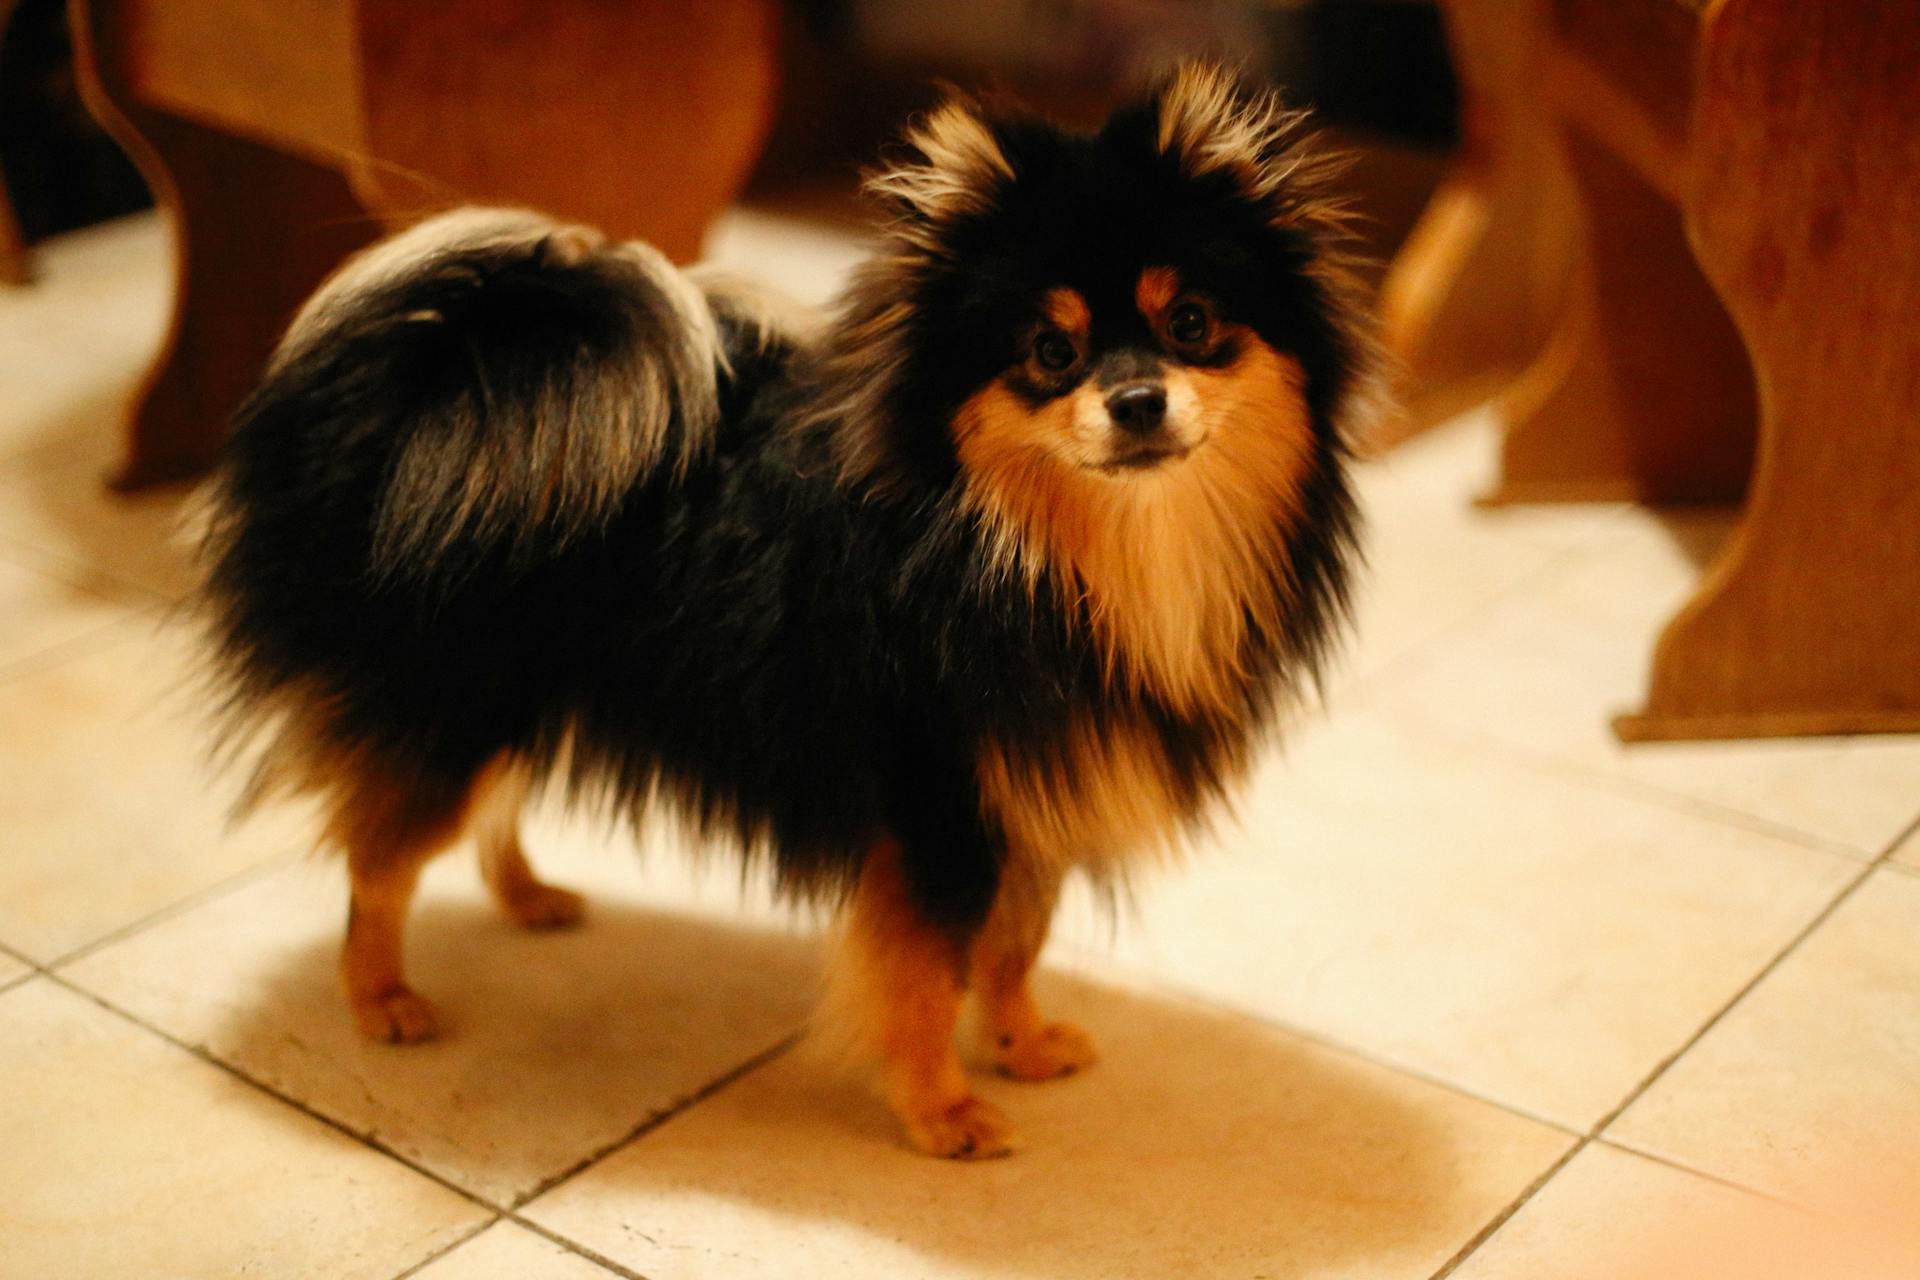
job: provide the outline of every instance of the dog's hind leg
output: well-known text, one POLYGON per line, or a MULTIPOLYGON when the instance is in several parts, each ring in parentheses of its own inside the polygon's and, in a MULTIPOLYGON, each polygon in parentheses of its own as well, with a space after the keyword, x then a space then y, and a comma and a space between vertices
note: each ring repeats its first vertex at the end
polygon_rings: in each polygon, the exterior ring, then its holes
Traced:
POLYGON ((405 983, 403 960, 403 936, 407 913, 424 863, 459 836, 469 788, 385 773, 372 766, 358 767, 336 805, 329 827, 330 838, 345 850, 351 884, 347 931, 340 962, 343 982, 354 1017, 364 1035, 375 1040, 403 1044, 431 1038, 438 1028, 432 1006, 405 983))
POLYGON ((1054 867, 1018 857, 1004 866, 991 915, 973 943, 970 985, 979 1002, 980 1029, 990 1059, 1002 1074, 1021 1080, 1046 1080, 1068 1075, 1091 1064, 1096 1056, 1091 1038, 1079 1028, 1064 1022, 1048 1022, 1041 1016, 1031 990, 1031 972, 1043 946, 1058 899, 1061 876, 1054 867))
POLYGON ((516 922, 529 929, 563 928, 578 923, 584 915, 584 899, 578 893, 540 881, 533 871, 520 840, 520 815, 532 781, 530 771, 522 764, 503 759, 489 766, 476 784, 470 806, 469 826, 475 837, 483 877, 501 909, 516 922))

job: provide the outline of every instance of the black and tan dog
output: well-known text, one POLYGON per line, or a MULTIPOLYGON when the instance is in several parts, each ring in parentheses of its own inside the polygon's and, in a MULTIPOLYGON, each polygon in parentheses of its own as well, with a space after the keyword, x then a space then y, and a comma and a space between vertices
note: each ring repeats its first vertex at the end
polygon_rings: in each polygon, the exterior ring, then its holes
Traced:
POLYGON ((205 596, 233 738, 258 750, 253 794, 316 792, 353 880, 343 971, 353 1011, 368 1036, 404 1042, 432 1034, 433 1012, 402 976, 402 924, 423 861, 469 832, 502 905, 529 926, 572 922, 580 900, 535 878, 517 840, 520 802, 542 785, 606 797, 636 818, 660 802, 771 864, 788 890, 845 904, 841 985, 911 1141, 935 1155, 988 1156, 1008 1149, 1007 1121, 971 1091, 953 1040, 964 994, 978 997, 993 1061, 1023 1080, 1059 1076, 1092 1060, 1088 1037, 1036 1010, 1027 980, 1065 874, 1107 877, 1179 840, 1243 771, 1263 732, 1313 677, 1342 614, 1354 524, 1342 434, 1370 361, 1320 156, 1272 93, 1192 65, 1088 137, 1016 113, 954 100, 909 130, 899 162, 869 180, 889 214, 881 249, 817 326, 731 282, 676 270, 652 250, 518 212, 465 210, 427 222, 355 259, 308 303, 241 416, 217 491, 205 596))

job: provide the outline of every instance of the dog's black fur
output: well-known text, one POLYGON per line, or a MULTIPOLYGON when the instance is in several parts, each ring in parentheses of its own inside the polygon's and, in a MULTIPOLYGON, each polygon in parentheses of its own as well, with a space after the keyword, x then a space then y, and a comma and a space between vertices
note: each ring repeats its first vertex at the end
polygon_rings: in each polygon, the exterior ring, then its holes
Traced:
POLYGON ((953 158, 919 137, 875 184, 892 215, 882 255, 857 278, 836 320, 810 331, 772 319, 742 290, 687 282, 649 254, 511 214, 420 241, 381 271, 350 274, 308 309, 239 418, 217 492, 206 596, 234 725, 270 727, 262 787, 326 787, 333 761, 350 759, 433 803, 451 803, 502 753, 607 793, 636 816, 662 794, 708 829, 770 854, 784 884, 804 893, 844 890, 877 839, 896 838, 911 899, 927 920, 962 937, 988 914, 1007 852, 1005 834, 981 803, 976 764, 984 745, 1045 767, 1071 767, 1061 745, 1069 723, 1146 723, 1192 815, 1198 815, 1281 708, 1315 675, 1344 607, 1356 519, 1343 473, 1346 417, 1367 363, 1367 342, 1339 255, 1337 221, 1307 163, 1308 143, 1262 92, 1235 87, 1223 105, 1243 153, 1211 167, 1160 139, 1162 100, 1151 97, 1091 136, 1069 135, 1019 114, 972 107, 1011 173, 947 172, 953 158), (1067 286, 1089 301, 1097 350, 1151 341, 1132 299, 1142 269, 1167 264, 1304 372, 1311 457, 1259 589, 1278 598, 1277 627, 1248 616, 1227 705, 1176 706, 1104 655, 1073 585, 1011 572, 968 503, 951 423, 965 399, 1021 360, 1020 335, 1045 287, 1067 286))

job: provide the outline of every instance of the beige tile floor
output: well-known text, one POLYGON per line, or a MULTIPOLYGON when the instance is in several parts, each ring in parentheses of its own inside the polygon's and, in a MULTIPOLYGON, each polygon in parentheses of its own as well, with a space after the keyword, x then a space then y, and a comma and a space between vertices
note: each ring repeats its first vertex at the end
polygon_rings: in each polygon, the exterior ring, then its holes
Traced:
MULTIPOLYGON (((434 1046, 394 1051, 357 1042, 332 991, 342 892, 336 869, 304 857, 298 813, 224 830, 224 797, 199 768, 187 636, 168 610, 190 579, 169 531, 178 498, 111 499, 99 488, 117 418, 162 328, 165 236, 156 220, 137 217, 47 246, 41 284, 0 300, 0 1276, 653 1277, 1555 1277, 1618 1276, 1610 1246, 1702 1220, 1782 1219, 1913 1151, 1920 1111, 1920 741, 1896 738, 1622 749, 1605 732, 1606 716, 1633 703, 1651 636, 1727 529, 1723 517, 1660 518, 1620 507, 1479 511, 1468 502, 1491 473, 1494 423, 1466 419, 1364 468, 1373 567, 1332 697, 1261 770, 1238 818, 1113 917, 1082 896, 1068 902, 1047 983, 1054 1005, 1101 1033, 1104 1062, 1057 1086, 982 1085, 1018 1115, 1028 1149, 989 1167, 942 1165, 904 1152, 877 1102, 798 1042, 821 957, 816 928, 667 831, 630 843, 554 813, 536 821, 537 859, 595 899, 588 927, 556 938, 518 935, 493 918, 464 859, 433 868, 412 945, 419 979, 441 1002, 450 1034, 434 1046)), ((764 214, 738 214, 715 234, 716 255, 814 298, 828 294, 859 246, 764 214)))

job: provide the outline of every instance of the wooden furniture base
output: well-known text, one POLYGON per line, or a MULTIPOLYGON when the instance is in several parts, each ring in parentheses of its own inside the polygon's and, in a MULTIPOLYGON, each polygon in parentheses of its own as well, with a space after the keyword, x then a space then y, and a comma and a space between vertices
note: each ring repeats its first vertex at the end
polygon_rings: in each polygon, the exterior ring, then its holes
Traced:
POLYGON ((289 317, 340 259, 380 235, 383 226, 359 203, 340 173, 263 146, 153 111, 119 114, 108 101, 92 107, 140 166, 169 222, 175 245, 175 293, 169 333, 133 404, 123 461, 109 481, 117 489, 136 490, 189 478, 204 471, 218 452, 233 411, 251 388, 289 317))
POLYGON ((1510 424, 1493 502, 1602 499, 1683 502, 1747 500, 1736 534, 1659 640, 1645 710, 1615 723, 1626 739, 1760 736, 1920 730, 1920 324, 1920 10, 1904 0, 1819 5, 1785 0, 1444 0, 1469 103, 1495 104, 1497 168, 1470 145, 1456 185, 1476 191, 1486 211, 1463 213, 1458 194, 1435 203, 1433 225, 1465 229, 1415 241, 1389 292, 1389 338, 1411 370, 1417 405, 1450 406, 1494 383, 1510 424), (1519 271, 1571 245, 1571 262, 1543 347, 1525 372, 1501 382, 1515 337, 1537 333, 1543 277, 1519 271), (1490 354, 1476 363, 1459 349, 1485 336, 1490 354), (1493 209, 1503 211, 1503 244, 1492 244, 1493 209))
POLYGON ((393 228, 459 202, 521 203, 596 225, 616 236, 646 238, 679 261, 695 257, 708 222, 735 197, 757 155, 772 111, 778 26, 772 0, 714 0, 706 5, 583 4, 554 0, 311 0, 266 6, 255 0, 69 0, 86 101, 140 166, 175 231, 178 288, 171 334, 135 405, 117 486, 132 489, 197 474, 213 461, 229 420, 297 306, 344 256, 393 228))
POLYGON ((1920 731, 1920 308, 1920 11, 1908 4, 1811 5, 1795 0, 1721 0, 1706 14, 1692 137, 1695 160, 1684 195, 1688 225, 1704 271, 1722 296, 1753 356, 1763 414, 1759 459, 1743 522, 1696 596, 1672 621, 1658 644, 1646 709, 1616 726, 1628 738, 1920 731))
POLYGON ((1380 445, 1389 446, 1501 393, 1540 357, 1563 310, 1577 256, 1571 230, 1573 191, 1535 87, 1545 47, 1544 15, 1533 6, 1467 2, 1443 6, 1462 96, 1461 141, 1448 175, 1392 263, 1381 286, 1382 333, 1396 369, 1397 418, 1380 433, 1380 445))
POLYGON ((1505 392, 1507 429, 1493 502, 1638 501, 1659 504, 1722 504, 1740 501, 1751 471, 1757 419, 1752 374, 1740 338, 1691 257, 1677 207, 1610 151, 1571 127, 1564 131, 1562 152, 1579 193, 1582 248, 1564 308, 1543 357, 1505 392))

